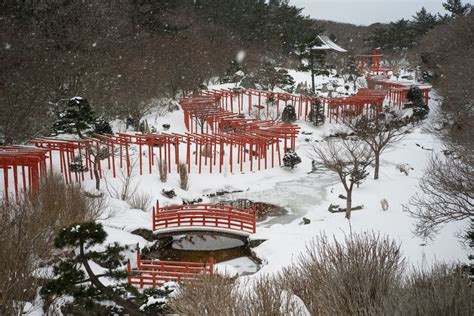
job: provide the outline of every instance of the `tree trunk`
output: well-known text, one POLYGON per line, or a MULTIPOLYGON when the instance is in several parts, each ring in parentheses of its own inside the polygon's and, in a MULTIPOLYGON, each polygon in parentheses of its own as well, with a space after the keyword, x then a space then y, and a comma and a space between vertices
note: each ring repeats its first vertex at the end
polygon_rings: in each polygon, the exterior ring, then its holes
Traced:
POLYGON ((315 94, 315 80, 314 76, 315 78, 314 69, 314 62, 313 58, 310 58, 311 75, 312 81, 312 93, 315 94))
POLYGON ((94 158, 93 167, 93 171, 95 179, 96 185, 96 190, 100 191, 100 175, 98 171, 98 166, 99 154, 97 154, 94 158))
POLYGON ((346 200, 346 211, 345 218, 350 219, 351 217, 352 199, 352 190, 346 190, 347 199, 346 200))
POLYGON ((378 179, 379 177, 379 173, 380 157, 380 152, 374 152, 375 158, 374 179, 378 179))
POLYGON ((84 249, 84 245, 82 243, 80 246, 80 254, 81 262, 90 278, 90 282, 97 288, 105 294, 109 296, 114 301, 119 305, 123 307, 130 315, 146 315, 139 311, 139 306, 138 306, 132 302, 125 299, 121 297, 117 294, 110 288, 104 285, 94 273, 91 268, 85 255, 84 249))

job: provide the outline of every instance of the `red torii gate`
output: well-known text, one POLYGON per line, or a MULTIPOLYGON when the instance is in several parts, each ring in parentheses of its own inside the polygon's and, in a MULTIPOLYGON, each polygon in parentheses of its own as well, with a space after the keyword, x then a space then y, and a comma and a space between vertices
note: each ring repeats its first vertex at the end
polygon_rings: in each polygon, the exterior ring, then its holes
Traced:
POLYGON ((16 199, 18 202, 20 198, 19 174, 21 170, 22 185, 20 186, 25 193, 28 189, 35 190, 39 188, 40 180, 40 176, 45 175, 47 171, 46 162, 48 150, 27 146, 5 146, 0 148, 0 167, 3 171, 4 185, 4 197, 7 202, 9 198, 9 171, 11 168, 13 179, 13 186, 16 199))
POLYGON ((148 286, 160 286, 167 282, 194 282, 206 275, 212 275, 214 272, 214 262, 213 257, 210 257, 208 262, 204 263, 196 262, 168 261, 164 261, 156 259, 143 259, 139 251, 137 251, 136 258, 136 268, 132 270, 130 261, 129 259, 127 265, 128 279, 128 283, 137 285, 141 288, 148 286))
POLYGON ((374 117, 376 114, 381 112, 383 108, 383 104, 385 97, 385 92, 371 89, 359 89, 358 94, 344 98, 339 98, 329 99, 328 114, 330 122, 331 123, 334 116, 336 124, 341 116, 342 122, 346 122, 346 120, 350 120, 354 117, 362 115, 366 115, 368 117, 374 117))
POLYGON ((369 75, 384 75, 393 70, 391 67, 387 67, 382 65, 382 57, 383 55, 381 49, 378 48, 371 51, 371 54, 367 55, 360 55, 356 56, 357 67, 360 72, 368 72, 369 75))
POLYGON ((306 119, 311 109, 311 104, 316 101, 320 101, 323 107, 327 106, 327 101, 323 98, 319 97, 293 94, 282 92, 264 91, 260 90, 236 88, 237 89, 226 89, 208 90, 200 92, 200 95, 207 96, 214 96, 216 99, 219 107, 227 111, 240 114, 245 112, 244 105, 244 99, 247 99, 248 106, 247 113, 251 114, 253 105, 257 106, 257 114, 260 118, 261 111, 266 111, 267 116, 269 115, 271 103, 276 107, 277 113, 280 113, 280 107, 284 108, 290 101, 295 108, 297 119, 306 119), (253 104, 253 100, 252 97, 257 97, 257 104, 253 104), (280 105, 280 101, 284 103, 280 105), (237 107, 237 111, 233 110, 237 107))
POLYGON ((373 89, 383 90, 386 91, 389 103, 399 107, 400 108, 406 103, 407 99, 407 94, 409 90, 412 86, 416 86, 422 91, 425 104, 428 104, 429 97, 429 93, 431 89, 431 85, 414 84, 409 82, 399 81, 393 81, 388 78, 384 76, 368 76, 367 78, 368 86, 373 89))

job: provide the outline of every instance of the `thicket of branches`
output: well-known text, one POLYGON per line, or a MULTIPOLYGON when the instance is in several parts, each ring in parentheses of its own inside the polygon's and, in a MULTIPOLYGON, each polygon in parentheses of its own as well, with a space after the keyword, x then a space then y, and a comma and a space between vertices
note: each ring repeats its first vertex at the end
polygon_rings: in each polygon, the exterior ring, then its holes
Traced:
POLYGON ((2 268, 0 272, 0 315, 13 315, 21 313, 25 302, 32 301, 35 297, 37 288, 45 277, 37 269, 54 258, 53 243, 55 236, 60 229, 67 225, 96 219, 100 216, 103 201, 99 199, 92 200, 84 196, 79 186, 74 185, 66 186, 60 176, 50 176, 44 180, 39 191, 26 195, 19 203, 2 201, 0 205, 0 262, 2 268))
POLYGON ((221 76, 239 51, 243 49, 247 54, 246 61, 260 63, 264 58, 272 55, 279 56, 295 42, 309 20, 300 15, 301 10, 274 0, 269 5, 257 0, 249 0, 236 2, 194 1, 189 0, 171 1, 121 1, 115 2, 93 1, 48 1, 44 2, 7 0, 1 4, 0 33, 0 62, 2 70, 0 74, 0 142, 8 144, 21 141, 39 133, 47 133, 50 125, 48 111, 61 105, 61 101, 76 96, 81 96, 87 99, 98 114, 108 119, 116 117, 131 118, 135 127, 139 126, 139 121, 148 109, 152 98, 171 96, 196 90, 209 79, 221 76), (264 45, 253 45, 258 42, 264 45))
POLYGON ((405 261, 396 242, 386 237, 369 233, 349 236, 342 241, 333 240, 321 235, 308 245, 307 251, 299 257, 296 263, 283 270, 279 275, 272 277, 264 276, 242 285, 233 279, 217 276, 206 279, 192 286, 182 288, 171 301, 171 306, 176 312, 201 315, 395 315, 435 315, 446 314, 469 315, 473 309, 472 293, 466 273, 457 267, 436 264, 426 270, 407 273, 405 261))

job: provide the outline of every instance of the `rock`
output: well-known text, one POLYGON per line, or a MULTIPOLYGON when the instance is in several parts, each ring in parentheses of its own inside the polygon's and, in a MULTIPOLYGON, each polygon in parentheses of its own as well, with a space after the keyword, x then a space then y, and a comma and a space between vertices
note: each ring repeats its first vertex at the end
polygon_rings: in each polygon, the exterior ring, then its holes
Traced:
POLYGON ((163 189, 162 191, 162 195, 166 196, 164 197, 172 198, 176 197, 176 193, 175 193, 174 189, 170 190, 167 190, 167 191, 163 189))
POLYGON ((347 199, 344 195, 340 194, 338 197, 341 199, 347 200, 345 199, 347 199))
POLYGON ((152 231, 147 229, 141 228, 140 228, 131 232, 131 234, 137 235, 142 237, 146 240, 148 241, 152 241, 154 240, 153 233, 152 231))
POLYGON ((303 224, 306 225, 310 224, 311 222, 311 220, 305 217, 303 217, 303 224))
MULTIPOLYGON (((328 206, 328 211, 332 213, 341 213, 346 212, 346 209, 344 208, 340 208, 339 205, 336 205, 330 204, 329 208, 328 206)), ((361 206, 358 206, 351 208, 351 211, 361 210, 363 209, 363 205, 359 205, 361 206)))
POLYGON ((268 240, 265 239, 257 239, 253 240, 250 240, 248 241, 248 245, 250 248, 254 248, 258 246, 264 242, 268 240))
POLYGON ((170 128, 170 124, 162 124, 162 126, 164 130, 168 130, 170 128))

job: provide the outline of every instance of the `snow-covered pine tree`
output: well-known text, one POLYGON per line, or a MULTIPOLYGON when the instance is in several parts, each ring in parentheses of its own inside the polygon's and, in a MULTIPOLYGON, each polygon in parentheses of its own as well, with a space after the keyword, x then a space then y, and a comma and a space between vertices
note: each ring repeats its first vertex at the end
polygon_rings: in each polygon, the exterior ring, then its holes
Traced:
POLYGON ((289 105, 286 105, 282 113, 282 115, 281 117, 283 122, 288 124, 293 122, 296 121, 297 117, 295 109, 291 104, 287 104, 289 105))
POLYGON ((75 249, 70 255, 55 264, 54 269, 54 278, 49 280, 41 291, 41 295, 46 298, 50 298, 60 295, 66 295, 73 298, 71 305, 79 309, 85 309, 92 313, 101 302, 112 301, 118 305, 119 310, 110 310, 111 314, 125 312, 131 315, 143 315, 148 313, 142 312, 140 306, 146 305, 147 312, 162 313, 163 300, 154 300, 159 304, 152 306, 146 304, 149 300, 150 296, 163 298, 171 292, 166 289, 155 289, 141 293, 135 288, 126 283, 119 281, 127 279, 127 272, 124 268, 125 262, 123 252, 127 249, 117 244, 106 245, 102 251, 92 250, 95 246, 102 245, 106 239, 107 235, 101 223, 89 222, 74 224, 62 229, 55 239, 55 247, 59 249, 75 249), (104 271, 100 275, 91 263, 102 267, 104 271), (108 282, 104 283, 102 278, 107 278, 108 282), (113 279, 117 282, 109 282, 113 279))
POLYGON ((429 107, 424 103, 424 99, 423 94, 420 88, 416 86, 413 86, 408 90, 407 95, 407 100, 411 103, 407 106, 412 107, 413 107, 413 117, 416 119, 422 120, 423 119, 428 115, 429 111, 429 107))
POLYGON ((308 121, 312 122, 315 126, 318 126, 324 124, 325 120, 326 116, 325 118, 324 108, 322 105, 320 100, 316 99, 312 102, 311 107, 311 109, 308 115, 308 121))
POLYGON ((283 162, 285 167, 290 167, 292 170, 297 164, 301 163, 301 159, 296 153, 296 152, 289 148, 287 148, 283 158, 283 162))
POLYGON ((53 125, 53 128, 57 131, 73 132, 77 134, 80 138, 84 138, 83 137, 82 131, 89 129, 91 129, 96 120, 94 112, 91 107, 88 101, 81 97, 77 96, 68 100, 65 110, 58 113, 58 117, 56 121, 53 125))

